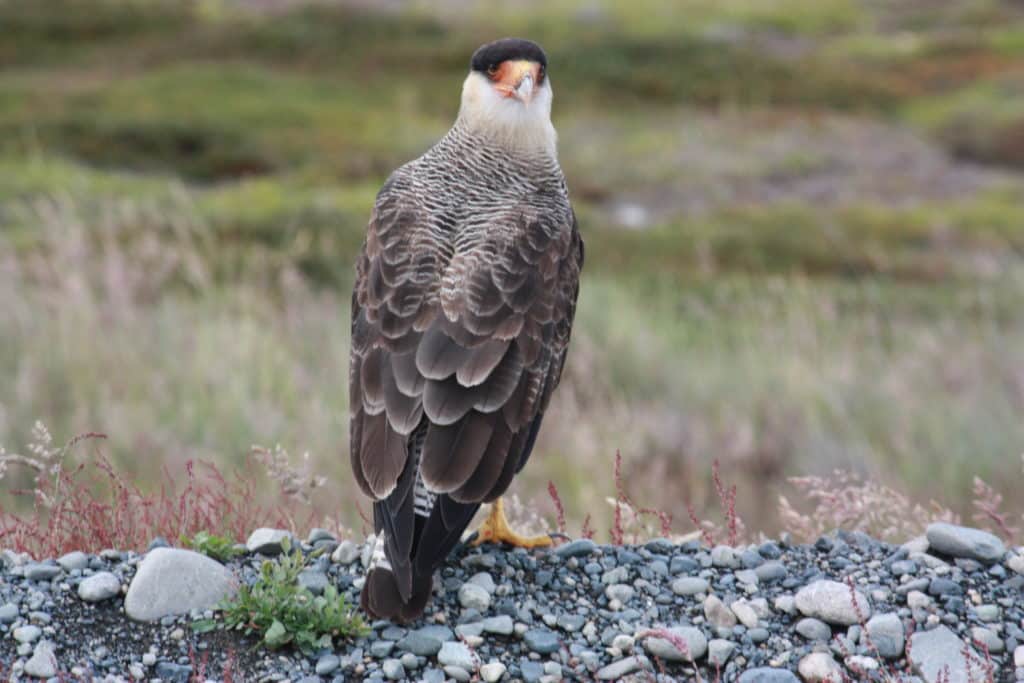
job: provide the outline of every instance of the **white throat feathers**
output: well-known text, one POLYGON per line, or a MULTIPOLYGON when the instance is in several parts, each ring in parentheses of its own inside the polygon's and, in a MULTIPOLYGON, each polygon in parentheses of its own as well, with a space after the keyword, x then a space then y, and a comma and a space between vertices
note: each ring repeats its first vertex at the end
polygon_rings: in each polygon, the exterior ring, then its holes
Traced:
POLYGON ((553 93, 550 84, 550 78, 545 78, 541 84, 533 86, 532 97, 528 104, 515 98, 507 97, 495 89, 489 79, 481 73, 471 72, 464 82, 458 120, 468 131, 491 139, 504 148, 527 153, 540 153, 556 159, 557 135, 550 118, 553 93))

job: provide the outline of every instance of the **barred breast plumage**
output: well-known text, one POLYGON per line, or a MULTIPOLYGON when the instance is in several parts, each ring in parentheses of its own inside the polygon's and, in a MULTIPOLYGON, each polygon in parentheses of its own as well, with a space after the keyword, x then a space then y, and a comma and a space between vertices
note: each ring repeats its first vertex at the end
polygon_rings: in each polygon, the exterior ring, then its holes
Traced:
POLYGON ((374 500, 374 522, 382 552, 363 589, 362 607, 373 616, 409 620, 421 614, 430 594, 432 573, 449 553, 479 507, 501 495, 529 457, 545 411, 564 364, 577 297, 584 250, 562 172, 552 151, 541 148, 510 148, 499 139, 478 130, 462 114, 451 130, 428 153, 394 171, 378 194, 359 261, 352 301, 352 341, 350 373, 352 467, 359 487, 374 500))

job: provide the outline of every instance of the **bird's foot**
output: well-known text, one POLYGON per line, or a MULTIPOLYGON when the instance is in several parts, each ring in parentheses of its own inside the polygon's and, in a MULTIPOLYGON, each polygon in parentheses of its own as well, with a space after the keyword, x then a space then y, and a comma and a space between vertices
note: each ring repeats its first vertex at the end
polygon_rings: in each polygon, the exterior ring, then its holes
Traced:
POLYGON ((493 504, 489 515, 470 541, 470 545, 476 546, 486 542, 493 543, 503 543, 517 547, 530 549, 550 546, 554 545, 553 535, 543 535, 531 537, 520 535, 511 528, 504 513, 503 501, 499 498, 493 504))

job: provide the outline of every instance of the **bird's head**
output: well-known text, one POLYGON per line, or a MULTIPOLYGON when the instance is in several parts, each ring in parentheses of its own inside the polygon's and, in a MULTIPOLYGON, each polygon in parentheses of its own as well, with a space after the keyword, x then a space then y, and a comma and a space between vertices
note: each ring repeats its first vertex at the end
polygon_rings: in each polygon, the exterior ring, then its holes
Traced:
POLYGON ((542 48, 534 42, 516 38, 506 38, 481 46, 472 56, 469 73, 463 85, 460 118, 476 132, 489 135, 510 146, 543 149, 554 153, 555 133, 550 118, 552 91, 547 72, 547 58, 542 48))

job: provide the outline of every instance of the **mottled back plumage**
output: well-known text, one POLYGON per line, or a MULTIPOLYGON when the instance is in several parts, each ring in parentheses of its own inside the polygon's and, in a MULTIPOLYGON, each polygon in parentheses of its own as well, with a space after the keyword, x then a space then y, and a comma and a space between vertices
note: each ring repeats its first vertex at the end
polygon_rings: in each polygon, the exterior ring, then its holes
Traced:
POLYGON ((352 467, 360 488, 373 499, 380 568, 368 575, 361 603, 372 616, 409 620, 420 615, 429 597, 432 573, 457 542, 480 505, 500 497, 527 459, 564 364, 576 301, 584 251, 562 173, 553 154, 541 149, 511 150, 498 139, 475 130, 461 118, 429 152, 395 171, 378 194, 358 264, 352 303, 352 343, 350 373, 352 467))

